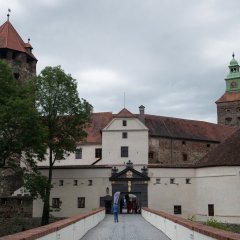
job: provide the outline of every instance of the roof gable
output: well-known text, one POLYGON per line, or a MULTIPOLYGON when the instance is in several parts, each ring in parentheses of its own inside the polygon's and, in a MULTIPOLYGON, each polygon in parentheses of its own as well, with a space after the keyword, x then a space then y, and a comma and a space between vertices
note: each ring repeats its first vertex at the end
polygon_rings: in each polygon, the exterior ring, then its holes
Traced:
POLYGON ((147 174, 142 173, 136 170, 131 166, 127 165, 127 167, 123 170, 118 173, 112 174, 113 175, 109 178, 110 180, 111 181, 149 181, 150 179, 147 175, 147 174))
POLYGON ((136 118, 136 116, 130 112, 130 111, 125 108, 123 108, 117 115, 116 113, 116 117, 121 118, 136 118))

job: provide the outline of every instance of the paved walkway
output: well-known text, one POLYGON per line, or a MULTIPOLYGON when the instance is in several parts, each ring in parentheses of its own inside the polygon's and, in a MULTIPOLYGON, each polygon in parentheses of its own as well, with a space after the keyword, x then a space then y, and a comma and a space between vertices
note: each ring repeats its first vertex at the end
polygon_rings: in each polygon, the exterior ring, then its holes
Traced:
POLYGON ((113 219, 113 215, 106 215, 105 219, 101 222, 94 228, 89 231, 81 240, 171 240, 163 234, 163 233, 146 221, 144 219, 141 215, 129 214, 119 214, 119 223, 114 223, 113 219))

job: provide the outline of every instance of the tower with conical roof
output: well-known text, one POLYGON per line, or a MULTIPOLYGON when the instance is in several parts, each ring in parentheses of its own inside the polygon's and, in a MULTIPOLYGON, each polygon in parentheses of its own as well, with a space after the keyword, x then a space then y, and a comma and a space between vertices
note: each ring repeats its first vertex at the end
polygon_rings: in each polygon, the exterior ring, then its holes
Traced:
POLYGON ((30 79, 36 75, 36 66, 37 60, 32 53, 32 47, 30 44, 30 38, 26 44, 9 21, 9 14, 8 19, 4 24, 0 26, 0 59, 6 61, 10 66, 16 79, 22 84, 30 79))
POLYGON ((239 65, 233 53, 233 57, 229 65, 229 73, 225 79, 226 83, 226 90, 222 97, 220 98, 216 101, 217 107, 217 111, 218 123, 221 124, 233 126, 238 127, 240 127, 240 78, 239 65))

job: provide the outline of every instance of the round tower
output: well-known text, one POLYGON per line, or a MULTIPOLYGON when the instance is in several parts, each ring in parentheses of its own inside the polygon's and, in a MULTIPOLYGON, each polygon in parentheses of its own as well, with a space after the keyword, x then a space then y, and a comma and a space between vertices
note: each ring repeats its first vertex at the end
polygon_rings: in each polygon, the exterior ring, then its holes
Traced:
POLYGON ((30 38, 27 43, 25 43, 9 21, 9 14, 8 19, 4 24, 0 26, 0 59, 6 61, 11 67, 14 75, 21 85, 22 84, 30 79, 36 75, 36 68, 37 60, 32 53, 32 47, 30 44, 30 38))

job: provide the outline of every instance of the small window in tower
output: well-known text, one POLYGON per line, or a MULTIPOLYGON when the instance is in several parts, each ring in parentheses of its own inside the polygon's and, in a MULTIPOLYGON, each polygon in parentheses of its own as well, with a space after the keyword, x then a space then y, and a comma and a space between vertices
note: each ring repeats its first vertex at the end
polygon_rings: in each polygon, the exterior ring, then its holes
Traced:
POLYGON ((184 141, 182 141, 182 145, 186 145, 186 142, 184 141))
POLYGON ((211 145, 209 144, 207 144, 207 148, 210 148, 211 145))
POLYGON ((230 125, 232 121, 232 118, 226 118, 225 121, 225 125, 230 125))
POLYGON ((187 161, 188 159, 188 155, 186 153, 182 153, 182 157, 183 161, 187 161))
POLYGON ((227 112, 231 112, 231 109, 228 108, 224 110, 227 112))
POLYGON ((125 120, 123 120, 122 123, 123 126, 127 126, 127 121, 125 120))
POLYGON ((7 57, 7 51, 4 49, 0 49, 0 58, 2 58, 6 59, 7 57))

